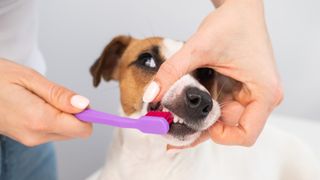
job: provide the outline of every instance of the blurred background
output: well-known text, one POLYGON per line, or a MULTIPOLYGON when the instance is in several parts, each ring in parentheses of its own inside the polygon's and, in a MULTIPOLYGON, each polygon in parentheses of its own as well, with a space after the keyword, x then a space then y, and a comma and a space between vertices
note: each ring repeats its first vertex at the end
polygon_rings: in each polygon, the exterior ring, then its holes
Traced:
MULTIPOLYGON (((40 47, 47 61, 48 69, 47 74, 50 79, 90 98, 92 107, 111 113, 118 113, 119 99, 117 83, 102 83, 98 89, 92 88, 92 81, 88 69, 101 52, 104 47, 115 35, 124 34, 142 38, 154 35, 168 37, 179 40, 185 40, 194 32, 201 21, 214 8, 209 0, 137 0, 133 1, 125 0, 57 0, 53 1, 38 1, 39 15, 39 35, 40 47)), ((272 122, 305 139, 316 151, 320 152, 320 144, 316 137, 320 137, 320 84, 319 80, 320 74, 320 22, 320 1, 304 0, 267 0, 265 4, 265 12, 277 62, 284 86, 285 98, 282 104, 275 112, 283 117, 295 117, 293 118, 278 118, 277 122, 272 122)), ((112 128, 104 126, 95 126, 93 136, 85 140, 76 140, 56 143, 58 158, 60 180, 67 180, 84 179, 104 164, 107 145, 111 142, 112 128)))

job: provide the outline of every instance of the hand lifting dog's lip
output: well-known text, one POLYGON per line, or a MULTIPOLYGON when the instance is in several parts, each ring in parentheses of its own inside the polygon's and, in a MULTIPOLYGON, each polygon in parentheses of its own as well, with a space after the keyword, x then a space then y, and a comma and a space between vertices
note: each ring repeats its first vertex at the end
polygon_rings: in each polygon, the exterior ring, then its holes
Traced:
POLYGON ((219 103, 226 103, 234 100, 233 93, 239 90, 239 83, 224 76, 209 68, 200 68, 190 73, 185 75, 171 86, 159 102, 144 103, 143 98, 145 90, 153 79, 162 63, 169 58, 182 47, 183 43, 167 39, 154 37, 140 40, 125 36, 118 36, 108 44, 101 55, 91 68, 95 87, 99 84, 102 78, 107 81, 114 80, 119 82, 122 115, 133 118, 144 116, 149 111, 169 111, 175 117, 168 133, 164 136, 144 134, 138 130, 126 129, 116 129, 115 133, 105 166, 92 176, 92 180, 103 179, 121 180, 125 179, 136 180, 146 179, 167 180, 185 179, 189 180, 200 179, 204 180, 219 179, 240 179, 245 180, 268 179, 319 179, 317 175, 319 171, 313 161, 315 157, 309 156, 305 148, 294 138, 276 129, 266 127, 260 138, 260 142, 256 144, 254 148, 243 148, 223 146, 210 142, 204 143, 193 148, 170 152, 166 150, 167 144, 175 146, 185 146, 195 141, 202 132, 216 122, 220 115, 220 108, 219 103))
POLYGON ((128 36, 118 36, 106 47, 102 54, 91 68, 91 73, 94 78, 94 85, 97 86, 100 82, 102 76, 106 81, 113 80, 117 80, 120 85, 121 105, 126 116, 137 115, 143 116, 147 111, 167 111, 172 113, 174 117, 173 123, 170 126, 169 132, 164 137, 168 144, 179 146, 189 144, 196 140, 202 132, 212 125, 220 117, 220 109, 218 100, 213 98, 217 94, 219 83, 216 79, 219 75, 213 70, 209 68, 200 68, 189 74, 185 75, 173 84, 165 94, 160 102, 150 103, 144 103, 142 99, 145 89, 152 80, 162 63, 169 58, 183 46, 182 42, 155 37, 141 40, 135 39, 128 36))

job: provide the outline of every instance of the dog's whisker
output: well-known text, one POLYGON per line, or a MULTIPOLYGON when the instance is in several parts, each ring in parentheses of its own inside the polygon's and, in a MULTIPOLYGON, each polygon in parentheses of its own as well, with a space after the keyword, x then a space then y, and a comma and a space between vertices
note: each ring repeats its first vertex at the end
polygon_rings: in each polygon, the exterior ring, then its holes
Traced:
POLYGON ((219 91, 218 90, 217 99, 217 101, 222 93, 222 91, 226 83, 227 82, 223 82, 223 83, 219 91))
POLYGON ((219 106, 223 106, 227 104, 229 104, 234 101, 225 101, 221 103, 219 103, 219 106))

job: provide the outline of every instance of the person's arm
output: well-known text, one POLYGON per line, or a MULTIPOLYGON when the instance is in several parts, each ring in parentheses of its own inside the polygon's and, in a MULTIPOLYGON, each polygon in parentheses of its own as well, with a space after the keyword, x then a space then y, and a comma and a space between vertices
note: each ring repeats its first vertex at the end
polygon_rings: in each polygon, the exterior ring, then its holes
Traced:
POLYGON ((86 137, 90 135, 92 130, 92 125, 88 123, 82 122, 75 118, 72 114, 80 112, 88 106, 89 100, 84 97, 77 95, 73 92, 61 86, 49 81, 37 72, 31 69, 0 58, 0 134, 7 136, 28 146, 33 146, 50 141, 58 140, 62 140, 79 137, 86 137))
POLYGON ((265 22, 263 4, 262 0, 214 0, 213 2, 218 8, 212 12, 203 20, 198 29, 189 39, 180 51, 176 53, 173 57, 163 63, 155 77, 153 84, 146 89, 145 98, 152 101, 159 101, 170 86, 177 80, 185 74, 190 72, 200 67, 209 67, 222 74, 232 78, 242 83, 242 88, 234 96, 234 101, 227 104, 222 107, 222 115, 220 120, 207 130, 195 144, 210 138, 214 141, 221 144, 249 146, 253 145, 261 132, 268 117, 272 111, 282 100, 283 94, 279 76, 277 70, 270 41, 265 22))
POLYGON ((222 5, 225 0, 211 0, 215 7, 217 8, 221 5, 222 5))

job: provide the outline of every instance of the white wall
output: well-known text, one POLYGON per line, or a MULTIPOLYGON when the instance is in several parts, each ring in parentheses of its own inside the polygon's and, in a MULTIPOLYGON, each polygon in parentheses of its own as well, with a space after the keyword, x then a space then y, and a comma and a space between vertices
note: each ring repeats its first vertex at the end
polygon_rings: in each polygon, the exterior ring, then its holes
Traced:
MULTIPOLYGON (((88 68, 99 54, 106 43, 114 36, 120 34, 128 34, 139 37, 145 37, 155 35, 169 37, 176 39, 185 40, 194 32, 203 17, 212 10, 212 6, 208 0, 191 0, 187 1, 177 0, 137 0, 133 1, 125 0, 57 0, 53 1, 39 1, 40 45, 48 63, 48 75, 49 79, 66 86, 90 98, 94 108, 113 113, 117 113, 118 101, 117 83, 104 84, 97 89, 92 88, 91 78, 88 72, 88 68)), ((266 11, 268 23, 277 61, 283 81, 286 95, 285 100, 277 112, 294 116, 298 116, 320 120, 320 84, 319 80, 320 74, 318 70, 320 66, 320 20, 319 1, 305 0, 284 0, 280 1, 268 0, 266 4, 266 11)), ((89 140, 75 140, 56 144, 58 156, 60 179, 65 180, 82 179, 102 165, 107 145, 110 141, 112 128, 104 126, 95 126, 94 134, 89 140)))

